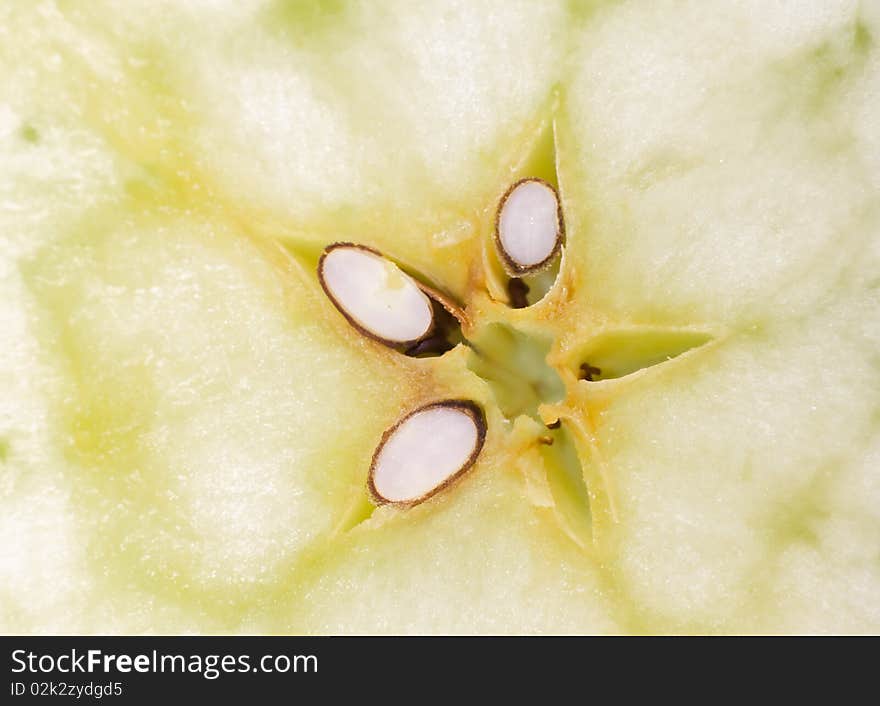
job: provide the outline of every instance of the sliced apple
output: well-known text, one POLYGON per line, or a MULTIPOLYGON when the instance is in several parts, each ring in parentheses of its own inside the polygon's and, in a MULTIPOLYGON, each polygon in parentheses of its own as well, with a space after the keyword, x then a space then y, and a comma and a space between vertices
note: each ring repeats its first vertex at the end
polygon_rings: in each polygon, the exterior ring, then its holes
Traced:
POLYGON ((296 3, 7 4, 0 9, 0 235, 0 382, 0 627, 7 632, 527 633, 876 632, 880 629, 877 394, 880 335, 880 141, 880 15, 873 4, 838 1, 714 3, 410 2, 296 3), (322 251, 342 241, 375 250, 384 278, 318 272, 322 251), (432 349, 440 307, 456 319, 460 331, 432 349))
POLYGON ((616 616, 613 590, 608 592, 601 571, 571 540, 560 541, 556 521, 526 498, 522 481, 507 468, 490 462, 491 454, 485 456, 454 491, 403 513, 391 507, 333 544, 316 560, 298 588, 299 605, 289 604, 283 613, 276 609, 264 620, 294 633, 369 634, 380 632, 415 634, 559 634, 575 632, 616 633, 626 629, 626 615, 616 616))
MULTIPOLYGON (((62 483, 78 518, 65 541, 77 543, 84 574, 99 566, 91 592, 106 593, 123 616, 146 594, 199 610, 183 620, 186 626, 201 612, 208 624, 233 626, 237 609, 267 589, 310 543, 333 534, 365 493, 363 477, 377 438, 413 399, 410 383, 423 373, 367 355, 343 325, 336 330, 312 324, 331 314, 314 278, 271 244, 256 244, 211 221, 167 213, 102 220, 96 213, 30 261, 23 271, 35 303, 34 332, 42 347, 31 354, 48 370, 55 370, 45 394, 51 412, 48 423, 55 461, 65 469, 32 468, 46 482, 62 483), (352 426, 341 421, 347 410, 371 409, 371 423, 352 426)), ((137 629, 174 630, 179 617, 171 607, 159 610, 137 629)), ((8 603, 9 609, 27 612, 24 593, 8 603)), ((15 437, 8 444, 16 459, 22 451, 15 437)), ((26 522, 19 509, 16 522, 26 522)))

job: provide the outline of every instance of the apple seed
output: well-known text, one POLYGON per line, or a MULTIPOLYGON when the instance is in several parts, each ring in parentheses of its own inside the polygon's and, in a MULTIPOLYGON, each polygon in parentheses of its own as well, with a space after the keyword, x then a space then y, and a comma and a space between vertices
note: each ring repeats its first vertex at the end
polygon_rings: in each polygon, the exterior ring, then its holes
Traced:
POLYGON ((560 248, 564 233, 564 227, 558 195, 553 186, 539 178, 527 178, 514 183, 502 197, 496 216, 495 229, 496 244, 505 266, 511 275, 516 276, 540 270, 549 264, 560 248))
POLYGON ((476 403, 465 400, 444 400, 419 407, 406 415, 385 432, 373 456, 368 478, 368 489, 376 504, 416 505, 426 500, 454 481, 473 466, 485 442, 486 426, 484 414, 476 403))
POLYGON ((409 348, 431 335, 434 329, 434 307, 430 298, 416 281, 379 252, 367 247, 350 243, 335 243, 325 249, 319 261, 318 276, 323 289, 333 304, 352 325, 368 337, 395 348, 409 348))

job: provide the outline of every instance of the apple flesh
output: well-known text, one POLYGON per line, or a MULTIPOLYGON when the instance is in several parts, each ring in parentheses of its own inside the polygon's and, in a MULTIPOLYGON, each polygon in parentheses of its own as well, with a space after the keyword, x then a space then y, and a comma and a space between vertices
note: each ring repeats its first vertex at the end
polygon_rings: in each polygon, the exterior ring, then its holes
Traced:
POLYGON ((0 627, 7 633, 364 633, 877 632, 880 628, 880 436, 878 430, 880 267, 880 16, 873 4, 823 1, 755 3, 672 2, 583 5, 550 2, 129 4, 119 7, 11 4, 0 9, 0 235, 0 537, 0 627), (355 241, 387 253, 466 308, 463 336, 499 359, 488 365, 462 345, 438 357, 412 359, 358 334, 325 297, 314 273, 320 251, 335 241, 355 241), (477 464, 456 483, 415 508, 372 507, 365 487, 371 456, 382 434, 407 412, 435 399, 463 398, 484 408, 489 432, 477 464), (534 175, 558 187, 565 219, 565 249, 540 301, 516 310, 506 304, 504 272, 492 250, 495 207, 511 183, 534 175), (580 380, 584 362, 605 372, 580 380))

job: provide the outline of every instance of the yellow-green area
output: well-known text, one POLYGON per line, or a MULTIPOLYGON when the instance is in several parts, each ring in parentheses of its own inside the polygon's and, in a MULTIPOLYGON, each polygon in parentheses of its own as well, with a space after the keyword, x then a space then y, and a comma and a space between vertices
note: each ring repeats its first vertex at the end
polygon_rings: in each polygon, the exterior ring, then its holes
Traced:
POLYGON ((880 261, 879 17, 870 3, 578 2, 227 2, 194 4, 130 2, 7 4, 0 11, 0 486, 0 630, 12 633, 359 633, 876 632, 880 625, 880 513, 878 265, 880 261), (320 292, 313 267, 322 248, 338 240, 373 246, 453 299, 466 310, 461 345, 439 357, 409 358, 358 335, 320 292), (371 456, 384 431, 414 406, 443 398, 472 398, 485 408, 490 430, 480 460, 460 482, 410 511, 370 505, 364 486, 371 456), (537 175, 558 187, 566 224, 565 249, 555 267, 529 281, 531 306, 511 310, 492 237, 496 202, 513 180, 537 175))

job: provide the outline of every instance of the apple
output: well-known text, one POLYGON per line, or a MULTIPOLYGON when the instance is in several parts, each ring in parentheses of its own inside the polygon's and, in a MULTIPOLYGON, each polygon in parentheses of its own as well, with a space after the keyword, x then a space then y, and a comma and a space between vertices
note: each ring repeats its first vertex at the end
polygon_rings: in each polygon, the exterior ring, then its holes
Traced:
POLYGON ((523 0, 472 2, 132 2, 8 3, 0 8, 0 382, 0 629, 7 633, 876 633, 880 624, 880 3, 843 0, 582 3, 523 0))

